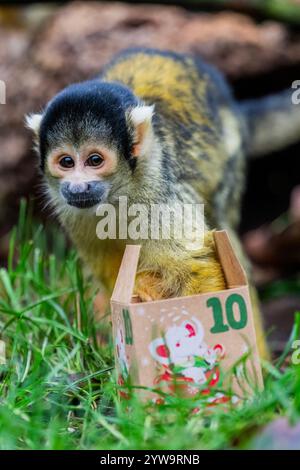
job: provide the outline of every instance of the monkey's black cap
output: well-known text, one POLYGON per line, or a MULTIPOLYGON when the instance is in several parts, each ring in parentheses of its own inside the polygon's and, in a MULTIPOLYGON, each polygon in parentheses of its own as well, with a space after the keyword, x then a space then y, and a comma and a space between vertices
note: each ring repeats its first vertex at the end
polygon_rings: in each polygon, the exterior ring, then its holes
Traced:
POLYGON ((138 100, 130 89, 118 83, 107 83, 97 79, 76 84, 70 85, 55 96, 48 104, 41 122, 39 146, 41 160, 40 165, 43 172, 44 170, 46 156, 50 149, 63 143, 70 143, 77 146, 90 139, 99 140, 115 147, 129 162, 131 161, 132 135, 126 119, 126 110, 139 104, 138 100))

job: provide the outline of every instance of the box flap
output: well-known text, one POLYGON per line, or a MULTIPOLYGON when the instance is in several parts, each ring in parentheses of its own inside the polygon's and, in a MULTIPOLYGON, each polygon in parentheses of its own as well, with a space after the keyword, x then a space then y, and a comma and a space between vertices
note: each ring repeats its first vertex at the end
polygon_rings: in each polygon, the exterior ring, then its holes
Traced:
POLYGON ((226 282, 228 288, 234 288, 243 286, 247 285, 247 278, 245 272, 238 259, 232 247, 230 240, 226 231, 218 231, 214 232, 214 238, 216 246, 217 253, 222 265, 226 282))
POLYGON ((140 245, 127 245, 125 249, 121 264, 118 275, 115 285, 111 300, 127 304, 131 302, 135 281, 136 274, 138 263, 140 251, 140 245))

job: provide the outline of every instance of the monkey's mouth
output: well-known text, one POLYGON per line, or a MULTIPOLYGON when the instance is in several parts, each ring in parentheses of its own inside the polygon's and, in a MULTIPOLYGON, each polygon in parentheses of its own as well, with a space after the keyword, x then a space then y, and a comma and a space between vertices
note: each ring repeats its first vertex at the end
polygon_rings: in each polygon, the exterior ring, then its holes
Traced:
POLYGON ((62 196, 65 200, 68 205, 81 209, 91 208, 98 205, 105 200, 109 190, 109 187, 107 183, 100 181, 88 181, 90 182, 79 183, 63 182, 61 186, 60 191, 62 196))
POLYGON ((70 198, 67 200, 67 204, 74 207, 83 209, 86 208, 90 208, 94 206, 99 204, 101 202, 101 198, 100 200, 97 198, 92 198, 82 197, 80 198, 70 198))

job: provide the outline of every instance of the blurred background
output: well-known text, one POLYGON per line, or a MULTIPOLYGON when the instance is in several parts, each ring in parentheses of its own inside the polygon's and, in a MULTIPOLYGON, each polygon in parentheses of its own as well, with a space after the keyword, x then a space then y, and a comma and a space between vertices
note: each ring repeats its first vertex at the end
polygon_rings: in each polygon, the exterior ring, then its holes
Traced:
MULTIPOLYGON (((179 0, 156 3, 145 2, 79 2, 20 4, 12 2, 0 3, 0 79, 6 83, 6 104, 0 104, 0 264, 5 265, 7 261, 11 228, 17 222, 20 200, 24 197, 31 200, 35 218, 44 222, 46 231, 49 224, 49 214, 44 211, 40 193, 36 159, 32 147, 31 135, 24 127, 24 115, 29 112, 39 111, 56 92, 69 83, 86 79, 96 74, 112 55, 124 48, 134 46, 149 46, 200 55, 215 65, 226 75, 238 99, 262 96, 290 87, 294 80, 300 79, 300 0, 238 0, 234 1, 216 0, 179 0)), ((300 309, 300 158, 300 134, 299 144, 263 158, 249 162, 247 185, 245 192, 240 232, 247 252, 253 263, 255 281, 260 293, 270 344, 275 354, 282 350, 290 332, 295 312, 300 309)), ((57 222, 51 219, 51 226, 57 222)))

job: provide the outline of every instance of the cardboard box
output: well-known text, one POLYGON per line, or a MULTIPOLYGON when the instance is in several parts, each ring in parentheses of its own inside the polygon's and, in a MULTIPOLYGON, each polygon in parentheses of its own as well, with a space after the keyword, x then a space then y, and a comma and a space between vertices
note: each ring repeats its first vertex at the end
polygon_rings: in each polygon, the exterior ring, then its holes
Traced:
POLYGON ((125 251, 111 301, 111 305, 116 366, 121 396, 127 397, 126 383, 136 387, 142 399, 151 399, 159 402, 164 393, 169 394, 180 393, 186 396, 207 397, 208 404, 238 400, 250 394, 254 387, 262 388, 263 384, 259 360, 252 312, 246 275, 233 250, 226 231, 214 232, 216 248, 225 276, 227 289, 223 291, 149 302, 138 302, 133 295, 134 285, 140 250, 140 246, 128 245, 125 251), (235 366, 236 373, 231 372, 235 366), (241 365, 236 366, 239 360, 241 365))

